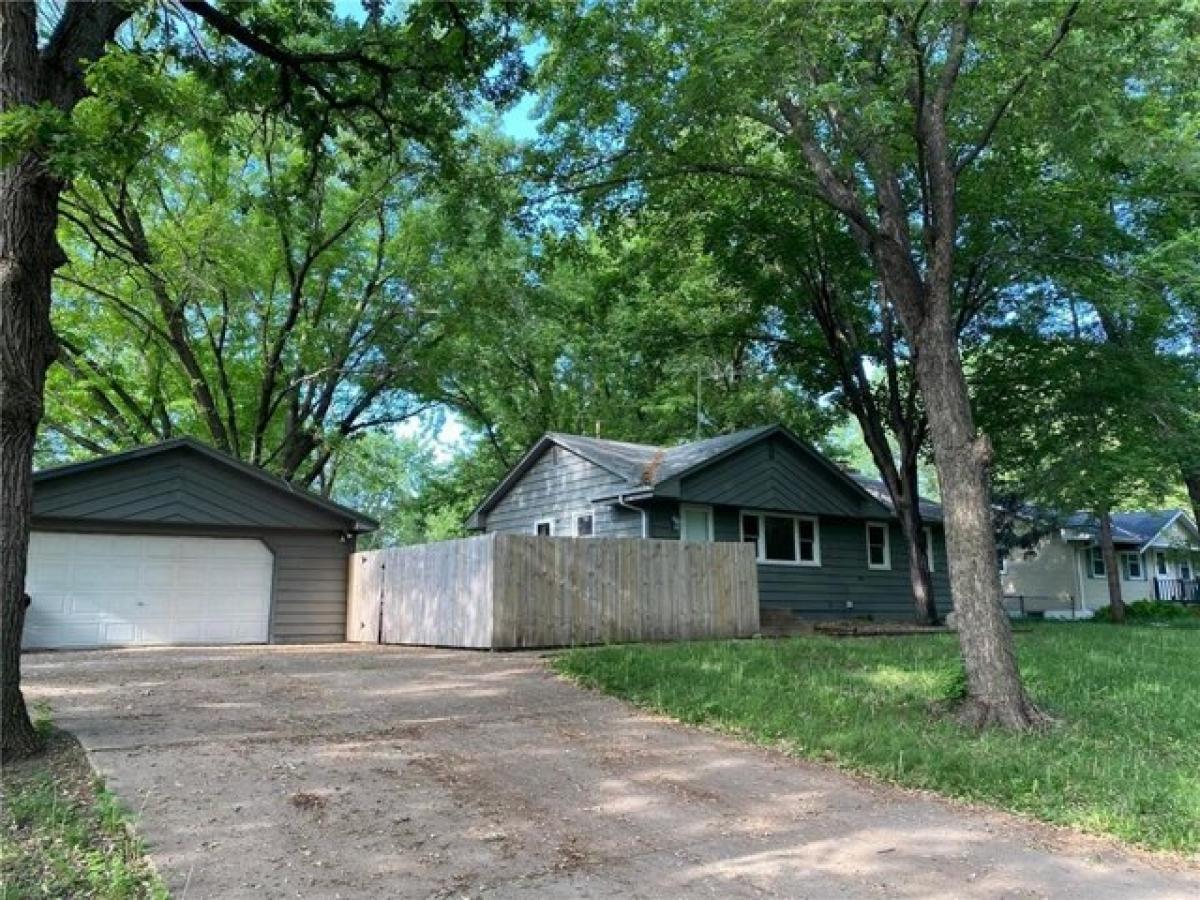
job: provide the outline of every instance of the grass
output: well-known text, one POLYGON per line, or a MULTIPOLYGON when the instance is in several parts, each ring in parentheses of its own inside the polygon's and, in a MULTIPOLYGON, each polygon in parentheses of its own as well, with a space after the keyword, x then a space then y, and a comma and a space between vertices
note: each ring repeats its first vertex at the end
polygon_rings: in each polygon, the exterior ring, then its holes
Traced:
POLYGON ((1059 720, 1047 733, 969 732, 933 710, 962 684, 954 636, 840 639, 817 635, 780 640, 705 642, 574 649, 556 657, 554 665, 563 675, 686 722, 716 727, 755 742, 899 784, 991 805, 1154 849, 1190 853, 1200 850, 1200 633, 1193 629, 1089 624, 1037 624, 1016 635, 1022 673, 1035 700, 1059 720))
POLYGON ((168 893, 146 859, 140 842, 133 836, 125 809, 92 771, 79 744, 68 734, 53 729, 43 711, 36 722, 46 741, 46 751, 36 758, 6 765, 2 781, 3 809, 0 813, 0 898, 99 898, 115 900, 168 897, 168 893))

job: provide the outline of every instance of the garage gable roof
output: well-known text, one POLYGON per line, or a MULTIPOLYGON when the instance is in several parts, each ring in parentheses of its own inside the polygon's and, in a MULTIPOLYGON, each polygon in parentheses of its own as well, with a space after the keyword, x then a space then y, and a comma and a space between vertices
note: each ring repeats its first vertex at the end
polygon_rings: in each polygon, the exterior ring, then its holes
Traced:
POLYGON ((243 462, 191 438, 180 438, 80 462, 34 472, 34 519, 146 522, 300 529, 340 529, 361 534, 376 529, 379 523, 367 515, 298 487, 258 467, 243 462))

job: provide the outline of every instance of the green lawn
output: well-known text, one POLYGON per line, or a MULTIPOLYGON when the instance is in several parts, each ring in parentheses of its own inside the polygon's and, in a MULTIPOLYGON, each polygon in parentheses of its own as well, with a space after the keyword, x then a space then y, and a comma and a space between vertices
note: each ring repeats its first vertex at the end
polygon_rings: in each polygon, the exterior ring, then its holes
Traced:
POLYGON ((140 844, 128 828, 125 810, 94 775, 79 744, 71 736, 39 724, 47 740, 47 750, 38 757, 5 765, 0 787, 0 900, 23 898, 95 898, 99 900, 157 900, 169 894, 145 858, 140 844))
POLYGON ((1048 733, 1016 735, 994 730, 970 733, 933 711, 958 685, 957 642, 952 635, 874 638, 799 637, 790 639, 617 646, 573 650, 556 657, 555 667, 566 676, 687 722, 714 726, 803 757, 833 762, 847 769, 1117 837, 1150 848, 1190 852, 1200 851, 1200 629, 1088 624, 1038 624, 1017 635, 1022 672, 1035 700, 1059 720, 1048 733))

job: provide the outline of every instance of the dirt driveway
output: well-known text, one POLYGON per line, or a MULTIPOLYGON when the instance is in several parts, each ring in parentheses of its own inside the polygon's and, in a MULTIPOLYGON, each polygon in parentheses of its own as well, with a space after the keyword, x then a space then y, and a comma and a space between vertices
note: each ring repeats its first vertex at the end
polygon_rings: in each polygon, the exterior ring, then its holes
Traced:
POLYGON ((390 648, 322 647, 116 651, 32 655, 25 660, 29 696, 51 703, 57 723, 75 732, 124 801, 139 815, 139 828, 176 897, 729 897, 1051 897, 1123 898, 1200 896, 1200 873, 1138 860, 1108 846, 856 780, 715 735, 666 723, 558 680, 533 656, 390 648))

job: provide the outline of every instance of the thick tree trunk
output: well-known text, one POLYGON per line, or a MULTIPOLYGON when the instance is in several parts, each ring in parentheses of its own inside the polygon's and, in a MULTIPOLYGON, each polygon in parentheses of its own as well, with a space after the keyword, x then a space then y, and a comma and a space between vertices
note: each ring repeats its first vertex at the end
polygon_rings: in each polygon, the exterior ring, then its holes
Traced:
POLYGON ((0 173, 0 196, 6 200, 0 210, 0 499, 0 553, 2 557, 2 632, 0 636, 0 659, 3 669, 0 703, 0 751, 6 759, 36 751, 38 742, 26 710, 20 688, 20 651, 25 612, 24 587, 32 505, 32 461, 37 429, 43 410, 42 398, 46 371, 56 352, 49 316, 50 279, 63 257, 54 236, 60 183, 48 174, 38 158, 30 156, 0 173))
MULTIPOLYGON (((29 718, 20 687, 21 639, 25 615, 24 586, 32 504, 32 459, 37 427, 42 415, 42 396, 46 370, 56 351, 49 318, 51 275, 63 257, 55 238, 59 183, 51 177, 38 157, 29 155, 0 171, 0 564, 0 745, 0 758, 9 759, 35 752, 41 744, 29 718)), ((12 4, 0 13, 0 110, 5 111, 37 101, 39 62, 35 38, 36 11, 33 4, 12 4)))
POLYGON ((979 727, 994 723, 1015 729, 1026 729, 1043 723, 1045 719, 1025 694, 1018 672, 1013 637, 1001 599, 1001 587, 996 568, 996 548, 991 515, 989 472, 992 451, 986 436, 976 433, 964 373, 950 316, 926 315, 916 336, 918 340, 917 372, 926 406, 944 507, 950 579, 968 691, 959 712, 963 722, 979 727))
POLYGON ((1104 561, 1109 597, 1111 621, 1115 623, 1122 623, 1125 619, 1125 610, 1122 594, 1120 574, 1115 546, 1113 539, 1111 514, 1107 508, 1102 508, 1097 513, 1100 523, 1100 540, 1101 554, 1104 561))

